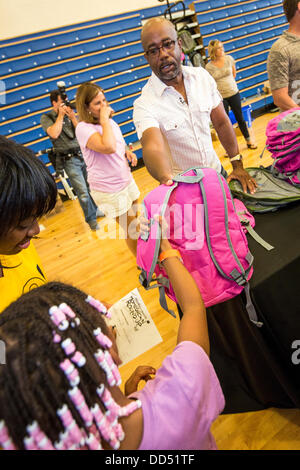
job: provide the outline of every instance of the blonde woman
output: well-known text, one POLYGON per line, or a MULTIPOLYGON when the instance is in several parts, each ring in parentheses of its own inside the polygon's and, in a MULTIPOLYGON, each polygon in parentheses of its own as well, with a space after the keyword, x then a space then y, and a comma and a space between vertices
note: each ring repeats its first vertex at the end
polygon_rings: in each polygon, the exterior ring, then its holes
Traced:
POLYGON ((76 128, 76 135, 87 166, 88 178, 92 196, 105 215, 115 219, 125 232, 127 245, 134 255, 136 254, 136 239, 132 238, 128 232, 129 227, 136 218, 133 208, 137 204, 140 193, 131 173, 128 162, 135 167, 137 163, 137 159, 134 153, 126 149, 126 145, 119 126, 112 118, 113 111, 106 99, 101 87, 93 83, 88 82, 81 85, 77 91, 76 100, 76 106, 80 121, 76 128))
POLYGON ((235 117, 241 131, 245 139, 249 149, 256 149, 257 147, 251 140, 247 126, 247 125, 243 117, 240 94, 235 80, 236 74, 235 61, 230 55, 226 55, 224 49, 222 42, 218 40, 211 40, 208 46, 208 50, 210 61, 206 66, 206 70, 210 73, 215 80, 219 91, 223 99, 224 107, 228 115, 230 107, 233 112, 235 117))

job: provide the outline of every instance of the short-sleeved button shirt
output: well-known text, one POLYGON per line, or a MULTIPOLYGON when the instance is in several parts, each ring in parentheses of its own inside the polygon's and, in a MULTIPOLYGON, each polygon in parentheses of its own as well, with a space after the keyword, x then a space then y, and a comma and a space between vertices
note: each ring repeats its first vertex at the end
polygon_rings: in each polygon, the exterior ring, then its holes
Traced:
POLYGON ((282 35, 272 46, 268 58, 267 66, 270 85, 272 90, 288 87, 288 94, 296 103, 300 105, 300 37, 285 31, 282 35))
MULTIPOLYGON (((50 138, 54 149, 59 152, 66 152, 79 149, 79 145, 77 141, 75 133, 75 129, 70 119, 66 116, 64 116, 63 126, 62 131, 57 139, 50 138)), ((41 125, 44 131, 47 133, 47 129, 53 125, 57 118, 57 113, 52 109, 50 112, 41 116, 41 125)))
POLYGON ((158 127, 167 140, 169 145, 172 157, 172 169, 174 174, 192 167, 198 166, 211 167, 221 172, 221 163, 214 150, 211 137, 210 118, 211 111, 221 103, 222 98, 217 88, 215 81, 206 70, 201 67, 190 67, 182 66, 183 76, 188 103, 185 102, 181 94, 176 91, 174 87, 166 85, 153 73, 143 89, 140 97, 135 101, 134 106, 133 118, 139 139, 147 128, 158 127))

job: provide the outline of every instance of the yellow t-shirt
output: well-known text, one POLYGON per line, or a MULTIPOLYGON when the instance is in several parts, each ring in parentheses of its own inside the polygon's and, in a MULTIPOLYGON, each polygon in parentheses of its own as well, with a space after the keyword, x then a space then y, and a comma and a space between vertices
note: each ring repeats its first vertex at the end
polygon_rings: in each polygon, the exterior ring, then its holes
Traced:
POLYGON ((15 300, 23 294, 28 292, 34 288, 46 283, 47 281, 42 269, 40 259, 32 242, 27 249, 22 250, 19 254, 7 256, 3 255, 0 255, 0 266, 0 313, 13 301, 15 300))

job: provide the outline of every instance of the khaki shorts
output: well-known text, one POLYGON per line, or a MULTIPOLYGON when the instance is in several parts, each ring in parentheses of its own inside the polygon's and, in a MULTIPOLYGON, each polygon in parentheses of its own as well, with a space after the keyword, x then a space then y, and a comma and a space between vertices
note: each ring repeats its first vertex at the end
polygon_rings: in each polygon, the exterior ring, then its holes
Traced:
POLYGON ((120 216, 128 212, 132 205, 140 196, 140 192, 134 180, 132 180, 127 187, 120 191, 115 193, 111 193, 103 192, 92 190, 91 194, 98 207, 104 212, 107 217, 111 218, 115 218, 120 216))

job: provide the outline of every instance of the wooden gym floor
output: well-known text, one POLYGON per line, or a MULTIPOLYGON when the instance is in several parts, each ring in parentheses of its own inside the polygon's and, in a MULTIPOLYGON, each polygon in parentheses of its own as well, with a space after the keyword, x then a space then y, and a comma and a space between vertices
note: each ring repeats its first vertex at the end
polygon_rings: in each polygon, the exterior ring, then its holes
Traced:
MULTIPOLYGON (((149 365, 158 368, 167 354, 172 351, 176 343, 178 320, 173 318, 161 309, 156 290, 146 291, 139 286, 138 273, 135 261, 123 239, 114 239, 114 227, 105 219, 100 219, 101 229, 96 233, 91 231, 85 222, 78 201, 67 200, 63 205, 62 211, 40 221, 45 228, 40 235, 40 239, 35 241, 35 245, 41 258, 43 266, 49 280, 58 280, 72 284, 100 299, 112 304, 137 287, 164 341, 121 368, 123 384, 138 365, 149 365)), ((212 430, 220 450, 300 450, 300 410, 267 409, 263 411, 219 416, 213 425, 212 430)), ((276 115, 269 113, 254 120, 251 131, 258 146, 258 150, 248 150, 242 137, 238 136, 240 150, 244 157, 244 166, 267 166, 273 162, 267 151, 261 161, 259 157, 265 145, 265 124, 276 115)), ((132 173, 141 192, 140 200, 158 184, 143 167, 132 173)), ((225 152, 217 140, 213 145, 226 170, 230 170, 230 163, 224 158, 225 152)), ((171 308, 173 302, 168 301, 171 308)))

